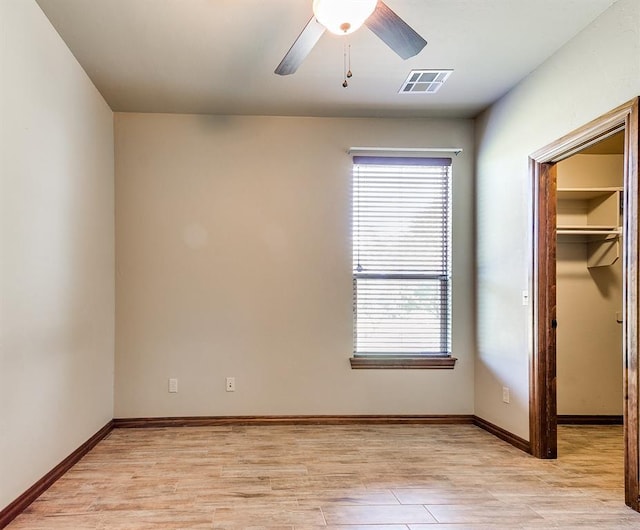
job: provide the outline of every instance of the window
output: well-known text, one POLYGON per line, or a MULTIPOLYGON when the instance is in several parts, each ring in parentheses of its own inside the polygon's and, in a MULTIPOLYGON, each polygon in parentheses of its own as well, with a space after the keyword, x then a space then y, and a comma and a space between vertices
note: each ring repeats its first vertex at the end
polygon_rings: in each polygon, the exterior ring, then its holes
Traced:
POLYGON ((451 158, 396 158, 355 156, 353 168, 353 198, 352 205, 354 346, 352 367, 413 367, 452 368, 455 362, 451 355, 451 246, 450 242, 451 158))

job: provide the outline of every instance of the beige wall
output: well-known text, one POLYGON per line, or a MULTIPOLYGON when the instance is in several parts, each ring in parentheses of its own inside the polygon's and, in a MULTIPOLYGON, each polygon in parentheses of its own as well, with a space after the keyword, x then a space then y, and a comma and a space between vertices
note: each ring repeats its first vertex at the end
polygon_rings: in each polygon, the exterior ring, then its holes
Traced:
POLYGON ((581 415, 621 415, 623 403, 622 380, 623 371, 622 348, 622 326, 616 322, 616 313, 622 310, 622 270, 620 258, 614 265, 587 269, 585 244, 559 243, 557 249, 557 400, 558 414, 581 415))
MULTIPOLYGON (((557 343, 557 401, 558 415, 621 415, 623 406, 622 326, 616 321, 616 313, 622 311, 622 260, 618 259, 613 265, 587 268, 587 244, 577 242, 575 237, 559 236, 557 248, 557 343)), ((559 188, 623 186, 623 167, 624 157, 620 155, 576 155, 557 164, 557 182, 559 188)))
POLYGON ((112 113, 34 1, 28 0, 1 0, 0 5, 0 228, 0 509, 8 504, 89 438, 113 417, 114 281, 113 122, 112 113))
POLYGON ((238 117, 175 115, 116 114, 116 226, 117 256, 116 417, 212 415, 353 414, 467 414, 473 412, 473 362, 472 203, 473 125, 472 121, 238 117), (350 146, 415 147, 464 147, 464 152, 453 160, 453 354, 460 359, 455 370, 351 370, 349 363, 352 347, 352 301, 350 235, 350 146), (236 393, 224 391, 224 376, 236 377, 236 393), (167 378, 179 379, 179 393, 168 394, 167 378))
POLYGON ((522 290, 531 289, 532 264, 531 219, 531 187, 528 177, 528 157, 531 153, 585 123, 640 94, 640 3, 635 0, 620 0, 560 50, 518 86, 481 115, 477 121, 477 298, 478 353, 475 375, 475 406, 476 414, 524 438, 529 439, 528 413, 529 395, 529 358, 531 343, 531 306, 523 307, 521 300, 522 290), (512 389, 511 404, 503 404, 501 390, 504 385, 512 389), (594 71, 599 79, 594 83, 594 71))
POLYGON ((559 162, 556 166, 557 176, 557 188, 596 187, 623 187, 624 165, 624 156, 620 154, 577 154, 559 162))

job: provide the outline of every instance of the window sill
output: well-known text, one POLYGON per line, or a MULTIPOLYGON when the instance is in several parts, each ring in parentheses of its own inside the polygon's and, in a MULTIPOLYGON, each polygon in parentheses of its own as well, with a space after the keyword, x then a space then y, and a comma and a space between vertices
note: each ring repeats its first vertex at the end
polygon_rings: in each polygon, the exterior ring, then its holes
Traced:
POLYGON ((457 358, 446 356, 440 357, 350 357, 351 369, 454 369, 457 358))

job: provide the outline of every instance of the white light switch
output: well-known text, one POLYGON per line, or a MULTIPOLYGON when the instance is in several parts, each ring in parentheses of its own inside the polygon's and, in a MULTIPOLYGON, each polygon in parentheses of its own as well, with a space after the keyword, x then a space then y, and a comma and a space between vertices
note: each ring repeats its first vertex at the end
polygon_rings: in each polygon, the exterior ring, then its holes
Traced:
POLYGON ((168 384, 169 387, 168 390, 169 393, 177 393, 178 391, 178 380, 175 378, 170 378, 168 384))
POLYGON ((529 304, 529 294, 528 290, 523 290, 522 293, 522 305, 524 306, 528 306, 529 304))

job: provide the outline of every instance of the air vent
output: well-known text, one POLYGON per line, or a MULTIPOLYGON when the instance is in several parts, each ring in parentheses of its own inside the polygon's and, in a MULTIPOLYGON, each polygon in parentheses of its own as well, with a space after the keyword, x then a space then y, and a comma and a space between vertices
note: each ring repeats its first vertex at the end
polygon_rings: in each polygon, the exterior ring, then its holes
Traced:
POLYGON ((436 93, 448 78, 454 70, 412 70, 406 79, 398 93, 405 94, 426 93, 431 94, 436 93))

